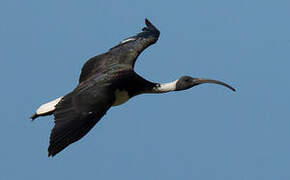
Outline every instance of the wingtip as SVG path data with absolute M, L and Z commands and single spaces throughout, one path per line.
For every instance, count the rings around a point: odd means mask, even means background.
M 146 27 L 145 27 L 141 30 L 146 31 L 153 31 L 158 34 L 159 37 L 160 32 L 146 17 L 145 20 Z
M 50 142 L 49 146 L 47 150 L 48 150 L 48 157 L 53 157 L 59 153 L 64 149 L 66 148 L 66 146 L 64 147 L 58 144 L 58 145 L 53 144 Z
M 50 148 L 51 148 L 51 145 L 48 149 L 48 157 L 52 157 L 51 158 L 55 156 L 57 153 L 52 151 Z
M 152 23 L 146 18 L 145 17 L 145 22 L 146 26 L 152 26 Z
M 146 17 L 145 19 L 145 23 L 148 28 L 152 27 L 152 28 L 156 29 L 156 28 Z

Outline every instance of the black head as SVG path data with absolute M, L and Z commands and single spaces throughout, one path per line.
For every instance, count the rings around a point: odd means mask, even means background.
M 207 79 L 197 78 L 193 78 L 189 76 L 183 76 L 177 81 L 176 86 L 176 91 L 185 90 L 200 84 L 207 83 L 219 84 L 224 86 L 232 90 L 233 91 L 235 91 L 235 89 L 229 85 L 223 82 L 215 80 Z

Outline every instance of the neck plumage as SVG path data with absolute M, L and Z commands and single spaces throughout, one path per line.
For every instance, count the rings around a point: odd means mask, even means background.
M 176 84 L 178 80 L 174 80 L 176 81 L 160 84 L 156 84 L 156 86 L 149 92 L 152 93 L 164 93 L 174 91 L 176 90 Z

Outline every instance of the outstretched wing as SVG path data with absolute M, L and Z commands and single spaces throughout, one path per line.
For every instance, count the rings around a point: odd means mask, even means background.
M 54 113 L 55 119 L 55 125 L 51 132 L 50 139 L 50 144 L 48 150 L 48 156 L 54 156 L 65 148 L 72 143 L 79 140 L 89 132 L 92 128 L 102 117 L 111 106 L 113 104 L 114 98 L 113 94 L 105 87 L 101 87 L 97 85 L 93 84 L 85 84 L 78 87 L 72 92 L 63 97 L 63 99 L 57 104 L 56 109 Z
M 86 80 L 93 74 L 100 72 L 105 71 L 117 64 L 120 65 L 124 64 L 129 66 L 133 69 L 137 58 L 141 52 L 149 46 L 155 43 L 158 39 L 160 33 L 158 29 L 147 19 L 145 19 L 146 28 L 145 26 L 140 33 L 134 36 L 125 39 L 105 53 L 94 57 L 88 60 L 83 66 L 79 80 L 80 83 Z

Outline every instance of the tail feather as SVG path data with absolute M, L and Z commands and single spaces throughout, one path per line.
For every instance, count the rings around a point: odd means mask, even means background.
M 52 115 L 55 109 L 55 106 L 60 102 L 63 97 L 62 96 L 54 100 L 42 105 L 36 110 L 35 114 L 34 114 L 29 118 L 32 120 L 33 120 L 41 116 L 43 116 Z
M 38 117 L 40 116 L 36 114 L 36 113 L 34 114 L 29 118 L 32 120 L 32 121 Z

